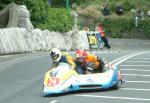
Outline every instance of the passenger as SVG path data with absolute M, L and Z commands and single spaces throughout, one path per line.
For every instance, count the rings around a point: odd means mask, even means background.
M 82 50 L 77 50 L 75 53 L 76 60 L 81 63 L 81 66 L 85 69 L 85 73 L 88 73 L 88 69 L 86 68 L 90 65 L 88 64 L 92 65 L 92 69 L 97 70 L 101 73 L 102 71 L 103 73 L 104 65 L 106 67 L 111 66 L 107 63 L 103 63 L 105 62 L 102 60 L 97 56 L 93 54 L 88 54 L 86 51 Z
M 83 29 L 83 31 L 88 32 L 90 31 L 88 26 L 84 26 Z

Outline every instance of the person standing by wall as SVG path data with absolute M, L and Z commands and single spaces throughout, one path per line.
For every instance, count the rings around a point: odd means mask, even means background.
M 137 27 L 140 21 L 141 22 L 143 19 L 144 21 L 144 12 L 140 4 L 139 3 L 135 13 L 135 26 Z
M 107 47 L 109 50 L 111 48 L 110 43 L 109 45 L 108 40 L 105 36 L 104 30 L 103 29 L 102 24 L 98 23 L 100 24 L 97 24 L 96 28 L 97 30 L 95 31 L 99 31 L 101 37 L 104 43 L 104 47 Z
M 89 32 L 90 31 L 88 26 L 86 25 L 83 27 L 83 31 Z

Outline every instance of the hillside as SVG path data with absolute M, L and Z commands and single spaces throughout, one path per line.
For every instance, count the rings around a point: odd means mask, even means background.
M 130 38 L 144 38 L 142 39 L 149 38 L 150 36 L 150 22 L 150 17 L 147 16 L 148 9 L 149 11 L 150 9 L 150 0 L 91 0 L 91 1 L 84 3 L 80 5 L 75 5 L 76 12 L 79 14 L 79 23 L 80 29 L 82 29 L 84 25 L 88 25 L 91 30 L 94 30 L 96 23 L 103 23 L 107 33 L 109 37 Z M 138 8 L 139 8 L 144 11 L 144 20 L 141 20 L 139 19 L 137 28 L 136 26 L 135 28 L 135 13 Z M 123 15 L 120 16 L 116 15 L 115 10 L 117 4 L 119 4 L 122 6 L 123 10 Z M 104 16 L 102 13 L 102 9 L 104 4 L 108 4 L 109 15 L 108 16 Z
M 93 19 L 95 21 L 99 20 L 97 19 L 101 19 L 105 18 L 102 14 L 101 9 L 102 11 L 103 5 L 104 4 L 108 3 L 108 7 L 110 15 L 107 17 L 115 18 L 119 17 L 115 14 L 115 8 L 117 4 L 120 4 L 122 6 L 123 10 L 123 15 L 121 16 L 126 17 L 132 17 L 134 16 L 132 11 L 130 10 L 136 10 L 139 6 L 144 12 L 145 17 L 147 20 L 147 13 L 149 9 L 150 11 L 150 0 L 86 0 L 89 2 L 86 2 L 80 5 L 76 5 L 75 7 L 77 12 L 82 19 L 82 16 L 86 18 L 87 17 L 89 19 Z M 91 24 L 90 22 L 89 24 Z

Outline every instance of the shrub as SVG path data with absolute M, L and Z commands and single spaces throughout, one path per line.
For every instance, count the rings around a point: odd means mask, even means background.
M 44 24 L 47 20 L 48 7 L 47 0 L 2 0 L 2 2 L 0 2 L 1 5 L 0 6 L 1 10 L 3 8 L 10 3 L 14 2 L 19 5 L 26 5 L 28 9 L 30 12 L 32 24 L 35 26 L 33 27 L 36 27 L 40 24 Z
M 141 29 L 145 35 L 149 38 L 150 38 L 150 20 L 148 19 L 144 19 L 146 20 L 141 21 L 139 25 L 139 29 L 140 27 Z
M 110 37 L 115 38 L 137 38 L 141 37 L 146 38 L 150 38 L 150 20 L 147 19 L 142 21 L 139 21 L 139 23 L 138 27 L 135 27 L 134 22 L 135 22 L 133 18 L 129 18 L 123 17 L 125 18 L 120 18 L 116 17 L 118 18 L 107 18 L 104 20 L 100 22 L 103 24 L 104 24 L 105 33 L 108 34 L 110 34 Z M 138 35 L 142 34 L 141 35 L 141 36 Z
M 72 27 L 73 24 L 72 19 L 70 15 L 67 15 L 66 9 L 60 8 L 49 8 L 48 11 L 48 19 L 46 23 L 44 24 L 37 25 L 40 27 L 38 28 L 47 29 L 51 31 L 56 31 L 65 32 L 69 31 Z
M 31 18 L 30 16 L 31 20 L 31 21 L 35 28 L 37 27 L 41 29 L 46 29 L 56 31 L 65 32 L 70 30 L 72 26 L 72 21 L 70 16 L 66 14 L 66 9 L 62 8 L 58 9 L 60 8 L 52 8 L 49 6 L 48 5 L 48 1 L 46 0 L 3 0 L 0 5 L 0 9 L 1 9 L 7 5 L 8 4 L 12 2 L 16 2 L 14 3 L 21 5 L 26 5 L 30 12 Z
M 126 11 L 132 11 L 130 10 L 137 7 L 132 3 L 132 4 L 128 1 L 124 1 L 122 5 L 123 5 L 123 10 Z

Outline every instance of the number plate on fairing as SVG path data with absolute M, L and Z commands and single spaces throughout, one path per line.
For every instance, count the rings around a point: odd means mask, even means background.
M 48 81 L 47 86 L 52 87 L 57 86 L 58 85 L 60 81 L 59 78 L 49 78 Z

